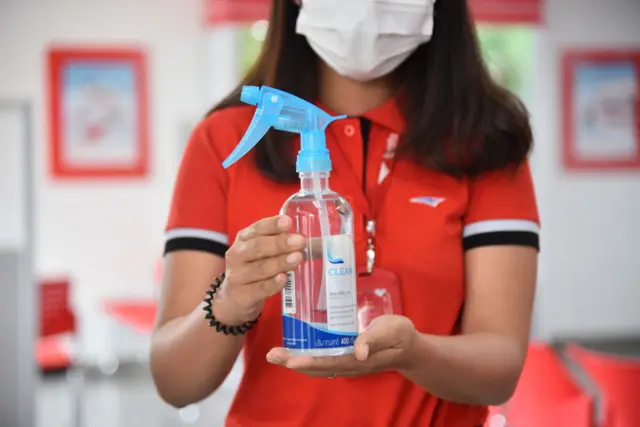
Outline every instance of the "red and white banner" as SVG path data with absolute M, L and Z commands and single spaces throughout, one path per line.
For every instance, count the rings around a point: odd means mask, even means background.
M 468 0 L 474 19 L 479 22 L 498 24 L 516 24 L 520 23 L 537 24 L 542 23 L 543 17 L 544 0 Z
M 487 23 L 504 24 L 515 24 L 520 23 L 537 24 L 543 22 L 543 12 L 544 0 L 468 0 L 471 10 L 476 21 Z M 246 23 L 269 19 L 271 0 L 205 0 L 205 25 L 211 26 L 229 23 Z
M 271 4 L 271 0 L 205 0 L 205 26 L 212 26 L 231 23 L 247 23 L 269 19 Z

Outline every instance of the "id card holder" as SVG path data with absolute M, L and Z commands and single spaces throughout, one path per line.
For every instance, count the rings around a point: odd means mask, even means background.
M 392 314 L 397 315 L 402 315 L 402 306 L 400 280 L 396 274 L 388 270 L 374 267 L 375 263 L 376 254 L 374 242 L 375 236 L 375 221 L 371 220 L 367 222 L 366 230 L 368 235 L 368 247 L 366 253 L 366 267 L 358 270 L 357 283 L 357 296 L 358 330 L 362 331 L 366 330 L 372 320 L 379 316 Z
M 368 272 L 366 268 L 358 271 L 357 282 L 357 304 L 358 330 L 363 331 L 367 329 L 372 320 L 379 316 L 391 314 L 402 315 L 402 308 L 400 284 L 399 279 L 396 274 L 388 270 L 379 268 L 375 268 Z

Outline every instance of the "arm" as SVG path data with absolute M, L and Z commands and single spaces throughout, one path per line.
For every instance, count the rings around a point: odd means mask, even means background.
M 467 296 L 463 316 L 462 333 L 457 336 L 447 337 L 418 334 L 407 356 L 407 366 L 402 372 L 407 378 L 441 398 L 455 402 L 479 405 L 497 405 L 507 401 L 514 391 L 526 356 L 534 295 L 537 265 L 537 253 L 534 248 L 521 246 L 491 246 L 469 250 L 466 255 Z
M 227 175 L 221 166 L 221 161 L 213 135 L 223 142 L 228 124 L 219 123 L 219 118 L 210 116 L 195 129 L 188 143 L 177 175 L 166 232 L 165 258 L 163 268 L 163 283 L 156 329 L 152 337 L 150 360 L 152 373 L 158 392 L 162 398 L 172 405 L 180 407 L 200 400 L 208 396 L 223 382 L 236 359 L 242 345 L 242 338 L 225 336 L 208 327 L 202 307 L 208 286 L 225 268 L 224 256 L 229 244 L 226 228 Z
M 156 330 L 152 337 L 151 354 L 151 370 L 159 395 L 172 405 L 180 407 L 203 399 L 217 389 L 226 378 L 242 347 L 243 336 L 228 336 L 209 327 L 202 309 L 208 286 L 221 273 L 226 270 L 224 283 L 215 296 L 212 311 L 218 321 L 227 326 L 241 325 L 258 317 L 265 299 L 278 293 L 286 284 L 286 272 L 296 267 L 303 258 L 304 237 L 289 234 L 292 224 L 291 218 L 275 217 L 263 219 L 240 231 L 230 248 L 227 232 L 227 199 L 228 177 L 221 165 L 220 145 L 213 142 L 211 135 L 213 128 L 217 138 L 223 140 L 225 130 L 229 130 L 228 118 L 214 114 L 196 129 L 183 157 L 175 187 L 167 229 L 162 293 Z
M 232 367 L 242 347 L 243 336 L 229 336 L 216 332 L 209 327 L 202 309 L 202 303 L 210 282 L 224 271 L 224 259 L 210 253 L 191 251 L 179 251 L 167 254 L 164 264 L 163 285 L 156 330 L 152 337 L 151 352 L 151 370 L 159 394 L 167 402 L 176 407 L 182 407 L 206 398 L 222 384 Z
M 403 373 L 409 378 L 442 398 L 469 404 L 499 404 L 507 400 L 513 393 L 526 356 L 537 272 L 538 218 L 535 194 L 529 167 L 526 163 L 515 170 L 498 171 L 481 176 L 469 182 L 469 203 L 464 221 L 463 237 L 466 292 L 460 335 L 449 337 L 418 335 L 410 360 L 411 367 Z

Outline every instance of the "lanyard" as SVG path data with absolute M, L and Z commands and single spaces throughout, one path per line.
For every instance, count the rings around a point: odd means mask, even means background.
M 332 152 L 332 161 L 338 174 L 342 183 L 352 197 L 358 211 L 362 212 L 365 218 L 367 238 L 367 249 L 366 253 L 367 263 L 366 272 L 371 275 L 374 267 L 376 254 L 375 250 L 376 220 L 381 210 L 385 198 L 391 184 L 391 171 L 393 168 L 393 161 L 389 167 L 389 173 L 385 179 L 379 184 L 376 187 L 368 197 L 360 184 L 343 151 L 339 148 Z M 380 167 L 386 167 L 383 163 Z M 366 176 L 364 180 L 366 183 Z

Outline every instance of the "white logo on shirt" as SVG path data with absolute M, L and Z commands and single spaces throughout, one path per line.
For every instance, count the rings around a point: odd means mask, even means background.
M 438 207 L 441 203 L 445 201 L 445 198 L 441 197 L 423 196 L 419 197 L 415 197 L 410 199 L 410 203 L 421 204 L 426 205 L 434 208 Z
M 391 133 L 388 137 L 386 143 L 386 150 L 383 156 L 384 160 L 390 160 L 394 158 L 399 139 L 399 135 L 396 133 Z
M 386 147 L 381 164 L 379 171 L 377 183 L 380 184 L 386 179 L 390 172 L 387 162 L 393 159 L 395 155 L 396 148 L 399 140 L 399 135 L 396 133 L 391 133 L 387 138 L 386 143 Z
M 379 172 L 378 180 L 378 184 L 382 183 L 386 178 L 389 175 L 390 171 L 385 161 L 384 163 L 384 160 L 381 164 Z

